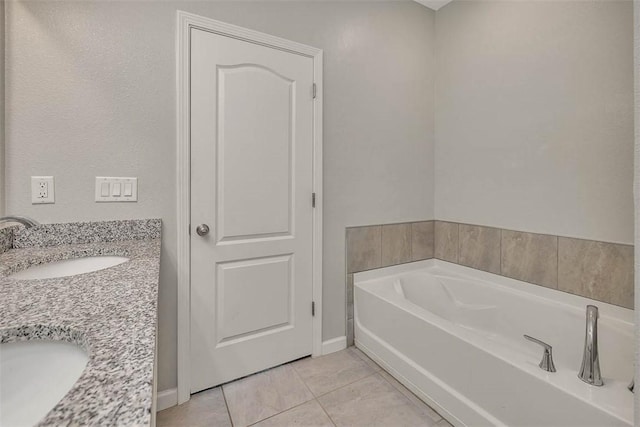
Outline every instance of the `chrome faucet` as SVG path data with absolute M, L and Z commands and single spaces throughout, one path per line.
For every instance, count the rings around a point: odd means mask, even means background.
M 597 335 L 597 330 L 598 308 L 593 305 L 588 305 L 586 309 L 586 319 L 585 340 L 582 364 L 578 376 L 582 381 L 594 386 L 601 386 L 604 384 L 601 377 L 599 362 Z
M 553 361 L 552 350 L 552 346 L 540 340 L 535 338 L 528 335 L 524 335 L 524 338 L 542 346 L 544 351 L 542 359 L 540 363 L 539 362 L 539 367 L 543 370 L 549 372 L 557 372 Z
M 17 216 L 7 216 L 5 217 L 0 217 L 0 224 L 7 223 L 18 223 L 23 225 L 27 229 L 37 225 L 39 225 L 40 224 L 36 221 L 27 217 Z

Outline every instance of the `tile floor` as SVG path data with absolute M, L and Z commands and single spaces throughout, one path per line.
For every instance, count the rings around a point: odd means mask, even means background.
M 303 426 L 370 426 L 393 427 L 410 426 L 443 427 L 451 425 L 354 346 L 345 350 L 314 359 L 307 358 L 241 379 L 231 383 L 195 394 L 185 404 L 167 409 L 158 413 L 157 422 L 158 427 L 181 426 L 226 426 L 243 427 L 247 426 L 274 427 Z

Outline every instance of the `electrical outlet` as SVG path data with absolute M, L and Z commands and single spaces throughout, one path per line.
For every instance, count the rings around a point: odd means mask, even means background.
M 50 204 L 55 203 L 55 193 L 54 180 L 53 176 L 31 176 L 32 204 Z

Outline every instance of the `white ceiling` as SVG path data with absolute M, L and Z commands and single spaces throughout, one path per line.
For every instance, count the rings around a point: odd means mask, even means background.
M 453 0 L 414 0 L 417 2 L 431 9 L 436 10 L 451 2 Z

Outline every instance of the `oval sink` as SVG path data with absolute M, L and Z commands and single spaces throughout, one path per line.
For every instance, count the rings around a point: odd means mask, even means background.
M 65 395 L 73 386 L 84 370 L 88 361 L 88 355 L 83 349 L 74 344 L 62 341 L 33 340 L 0 344 L 0 426 L 33 426 L 47 414 Z
M 115 256 L 94 256 L 92 257 L 84 257 L 58 261 L 34 266 L 10 275 L 9 277 L 13 279 L 24 280 L 43 279 L 65 277 L 97 271 L 121 264 L 129 260 L 127 257 Z

